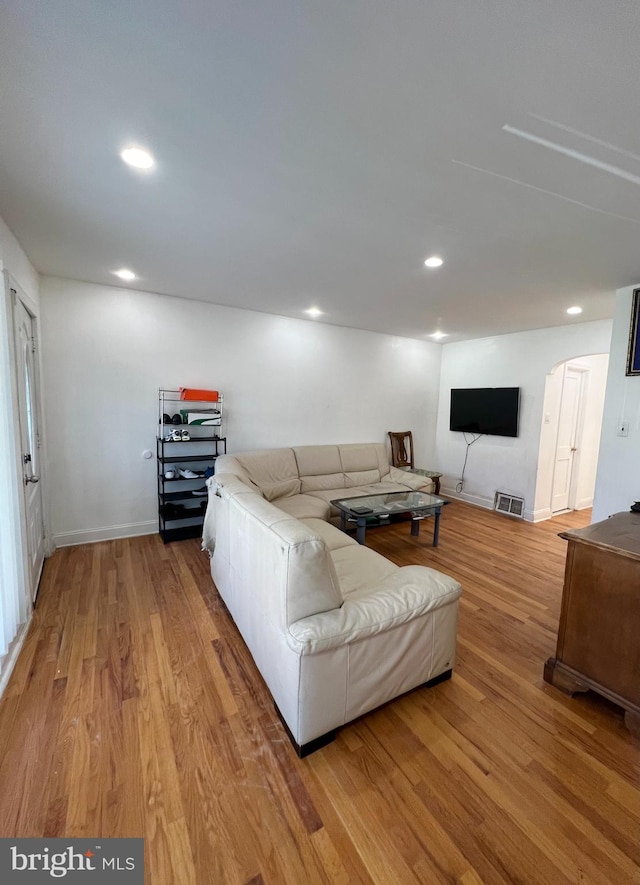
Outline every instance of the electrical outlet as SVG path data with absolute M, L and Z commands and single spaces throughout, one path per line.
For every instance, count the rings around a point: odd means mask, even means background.
M 618 423 L 617 431 L 617 435 L 623 437 L 627 437 L 629 430 L 629 422 L 622 421 Z

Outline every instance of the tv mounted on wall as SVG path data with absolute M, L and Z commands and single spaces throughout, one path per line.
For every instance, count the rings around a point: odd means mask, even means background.
M 502 388 L 485 388 L 451 389 L 450 430 L 469 433 L 517 437 L 520 389 L 516 387 L 506 387 Z

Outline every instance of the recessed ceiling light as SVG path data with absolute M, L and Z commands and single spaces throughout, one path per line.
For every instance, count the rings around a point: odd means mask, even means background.
M 317 307 L 312 307 L 304 311 L 312 318 L 316 318 L 324 313 Z
M 578 306 L 573 306 L 567 309 L 567 314 L 572 315 L 577 315 L 582 313 L 582 308 Z
M 121 269 L 111 272 L 115 275 L 121 279 L 121 280 L 129 282 L 134 280 L 137 278 L 135 273 L 130 270 L 125 268 L 121 268 Z
M 430 337 L 435 338 L 433 339 L 439 340 L 447 336 L 448 333 L 445 333 L 441 331 L 437 331 L 433 333 L 431 333 Z
M 139 169 L 146 170 L 151 169 L 155 164 L 154 158 L 150 152 L 142 148 L 131 146 L 122 150 L 120 155 L 122 160 L 129 165 Z
M 425 260 L 424 265 L 429 268 L 436 268 L 442 266 L 444 260 L 438 256 L 435 255 L 430 257 Z

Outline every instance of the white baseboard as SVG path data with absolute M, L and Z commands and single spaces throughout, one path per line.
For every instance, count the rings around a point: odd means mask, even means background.
M 484 509 L 495 510 L 495 503 L 493 498 L 488 498 L 483 496 L 473 495 L 466 493 L 457 493 L 455 490 L 445 487 L 440 490 L 445 497 L 466 502 Z M 552 511 L 533 511 L 525 509 L 523 516 L 524 521 L 535 522 L 550 518 Z M 519 518 L 510 516 L 507 514 L 500 514 L 512 518 Z
M 21 627 L 18 633 L 12 642 L 6 655 L 0 661 L 0 699 L 5 690 L 12 672 L 14 668 L 20 651 L 26 638 L 29 625 L 31 621 L 33 613 L 33 609 L 31 609 L 27 621 Z
M 490 510 L 494 509 L 494 502 L 493 498 L 490 499 L 483 496 L 472 495 L 464 492 L 460 493 L 456 492 L 455 488 L 442 487 L 441 492 L 444 497 L 462 501 Z
M 540 509 L 532 512 L 531 517 L 531 521 L 538 522 L 550 519 L 560 514 L 572 512 L 572 510 L 582 510 L 592 507 L 593 503 L 593 498 L 586 498 L 580 500 L 575 507 L 554 513 L 550 507 Z
M 90 529 L 54 534 L 53 539 L 56 547 L 70 546 L 143 535 L 154 534 L 158 532 L 158 520 L 149 521 Z

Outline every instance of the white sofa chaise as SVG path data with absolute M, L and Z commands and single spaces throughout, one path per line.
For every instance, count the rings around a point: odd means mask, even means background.
M 332 740 L 338 727 L 421 684 L 438 682 L 450 677 L 454 661 L 460 583 L 448 576 L 424 566 L 399 567 L 327 522 L 330 498 L 311 494 L 328 488 L 311 489 L 301 478 L 315 477 L 315 484 L 321 484 L 321 466 L 334 467 L 335 453 L 319 450 L 353 447 L 303 447 L 305 474 L 283 476 L 291 466 L 291 449 L 219 457 L 215 476 L 208 480 L 209 496 L 202 546 L 210 551 L 212 577 L 270 691 L 299 756 L 303 756 Z M 364 486 L 343 486 L 333 470 L 330 495 L 337 498 Z M 292 515 L 280 506 L 284 500 L 305 516 Z M 364 452 L 366 464 L 383 446 L 374 445 L 374 452 Z M 312 448 L 318 456 L 314 469 L 309 455 Z

